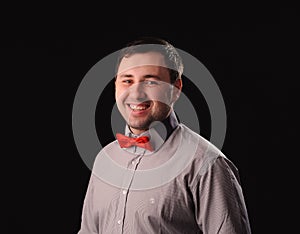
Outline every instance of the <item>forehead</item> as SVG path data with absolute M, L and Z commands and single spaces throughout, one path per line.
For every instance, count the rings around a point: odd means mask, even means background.
M 125 57 L 122 59 L 117 72 L 119 74 L 126 71 L 130 70 L 134 68 L 143 66 L 147 66 L 151 67 L 152 66 L 163 67 L 167 67 L 165 61 L 164 56 L 158 52 L 149 52 L 145 53 L 139 53 L 128 56 L 130 57 Z

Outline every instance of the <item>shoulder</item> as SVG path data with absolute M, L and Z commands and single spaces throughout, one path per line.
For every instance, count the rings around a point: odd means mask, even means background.
M 120 148 L 120 147 L 117 140 L 116 140 L 112 141 L 112 142 L 108 144 L 104 147 L 103 148 L 102 150 L 104 151 L 108 151 Z
M 203 137 L 199 134 L 192 130 L 190 128 L 183 124 L 178 124 L 181 129 L 182 139 L 182 143 L 185 144 L 196 144 L 197 146 L 197 150 L 195 156 L 196 157 L 203 157 L 216 158 L 219 156 L 225 157 L 225 155 L 213 144 L 208 140 Z
M 98 159 L 99 161 L 101 157 L 102 159 L 104 154 L 107 155 L 113 155 L 115 154 L 121 149 L 117 141 L 118 140 L 115 140 L 105 146 L 101 149 L 99 151 L 96 156 L 94 164 Z
M 233 163 L 233 162 L 229 160 L 219 148 L 218 148 L 208 140 L 203 137 L 185 125 L 180 123 L 179 127 L 181 128 L 182 138 L 182 143 L 190 145 L 191 144 L 195 144 L 197 145 L 191 165 L 191 166 L 194 171 L 195 175 L 200 176 L 206 173 L 207 171 L 216 166 L 220 167 L 229 168 L 234 171 L 237 171 L 237 169 Z

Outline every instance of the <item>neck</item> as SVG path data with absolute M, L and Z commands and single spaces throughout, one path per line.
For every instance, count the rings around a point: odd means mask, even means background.
M 166 140 L 171 134 L 178 124 L 178 119 L 175 113 L 175 112 L 172 111 L 164 120 L 160 121 L 161 124 L 158 123 L 153 125 L 153 129 L 154 127 L 158 133 L 159 132 L 162 137 Z M 136 129 L 129 126 L 128 127 L 129 129 L 131 133 L 132 133 L 135 135 L 139 135 L 149 130 L 149 128 L 147 129 Z M 162 126 L 163 123 L 163 128 Z M 150 127 L 152 128 L 151 125 Z
M 130 131 L 135 135 L 139 135 L 148 130 L 149 129 L 141 129 L 143 130 L 133 128 L 129 126 L 128 126 Z

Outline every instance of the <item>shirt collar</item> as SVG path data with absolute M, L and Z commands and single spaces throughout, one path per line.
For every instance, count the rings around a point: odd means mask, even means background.
M 150 128 L 146 131 L 139 135 L 136 135 L 131 132 L 128 125 L 126 125 L 125 130 L 125 135 L 130 137 L 134 137 L 147 136 L 150 138 L 150 142 L 154 150 L 154 152 L 158 150 L 168 138 L 176 128 L 179 124 L 178 120 L 174 111 L 172 111 L 168 117 L 164 120 L 160 122 L 161 121 L 157 121 L 151 124 Z M 132 153 L 138 154 L 142 153 L 147 154 L 154 153 L 139 147 L 134 146 L 127 148 L 124 149 Z

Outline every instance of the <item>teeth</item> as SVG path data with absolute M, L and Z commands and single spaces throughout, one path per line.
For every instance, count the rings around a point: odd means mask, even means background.
M 136 110 L 144 110 L 148 108 L 148 106 L 144 105 L 135 105 L 131 104 L 129 105 L 131 109 Z

